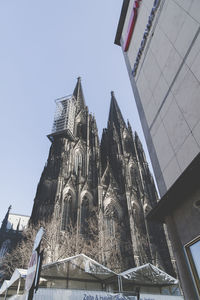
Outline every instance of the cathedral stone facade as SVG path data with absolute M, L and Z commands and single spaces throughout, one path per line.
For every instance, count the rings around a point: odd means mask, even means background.
M 13 213 L 10 213 L 11 207 L 11 206 L 9 206 L 8 210 L 2 222 L 2 224 L 0 228 L 0 285 L 6 277 L 4 276 L 6 276 L 3 264 L 3 260 L 7 254 L 17 247 L 19 244 L 24 238 L 23 231 L 27 228 L 29 219 L 29 216 L 21 215 Z
M 51 141 L 51 146 L 48 159 L 43 171 L 37 190 L 31 217 L 31 221 L 34 225 L 41 221 L 48 222 L 55 219 L 60 231 L 67 231 L 70 224 L 77 228 L 78 234 L 87 235 L 88 223 L 93 211 L 97 211 L 99 241 L 100 239 L 101 249 L 105 248 L 105 244 L 112 240 L 108 238 L 117 236 L 118 247 L 121 257 L 121 270 L 140 265 L 149 262 L 162 268 L 170 274 L 174 274 L 165 234 L 162 225 L 151 223 L 144 217 L 157 202 L 157 195 L 153 179 L 146 160 L 142 145 L 137 134 L 132 132 L 130 124 L 126 124 L 121 113 L 113 92 L 111 92 L 111 101 L 107 127 L 103 132 L 100 143 L 95 118 L 88 111 L 84 98 L 80 78 L 78 79 L 73 95 L 58 99 L 52 133 L 48 136 Z M 106 260 L 106 254 L 102 251 L 103 260 Z

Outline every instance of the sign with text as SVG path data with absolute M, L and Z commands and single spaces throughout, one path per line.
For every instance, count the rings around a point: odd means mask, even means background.
M 37 266 L 38 257 L 38 253 L 35 251 L 33 251 L 32 254 L 28 267 L 27 274 L 26 278 L 25 287 L 26 290 L 30 290 L 33 284 L 35 277 Z
M 43 251 L 41 256 L 40 245 L 42 238 L 44 234 L 44 230 L 42 226 L 37 233 L 35 239 L 32 253 L 27 272 L 26 280 L 25 284 L 25 288 L 28 292 L 26 299 L 27 300 L 32 300 L 33 298 L 34 291 L 36 292 L 39 281 L 41 266 L 42 262 L 41 258 L 43 257 Z
M 85 300 L 126 300 L 130 299 L 133 300 L 137 300 L 137 296 L 126 296 L 122 294 L 113 294 L 101 295 L 95 294 L 97 295 L 92 295 L 88 293 L 85 293 L 82 299 L 81 297 L 80 299 Z M 139 299 L 142 300 L 183 300 L 185 299 L 181 296 L 162 295 L 158 294 L 159 295 L 147 294 L 141 294 Z
M 37 233 L 36 237 L 35 238 L 33 249 L 33 251 L 37 249 L 39 245 L 44 234 L 44 230 L 42 226 Z
M 102 291 L 91 291 L 63 289 L 49 288 L 39 288 L 37 294 L 36 294 L 34 299 L 39 299 L 48 300 L 54 298 L 52 299 L 67 300 L 78 300 L 76 299 L 85 300 L 137 300 L 137 296 L 127 296 L 122 293 L 120 293 L 116 294 Z M 185 299 L 181 296 L 162 295 L 158 294 L 143 294 L 143 292 L 140 296 L 140 300 L 183 300 Z

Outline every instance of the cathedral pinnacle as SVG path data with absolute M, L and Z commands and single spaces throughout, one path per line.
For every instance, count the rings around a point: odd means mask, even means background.
M 111 91 L 111 96 L 110 111 L 109 113 L 108 124 L 112 125 L 110 124 L 114 123 L 123 124 L 124 127 L 126 127 L 126 125 L 124 121 L 123 117 L 120 110 L 116 99 L 114 93 L 114 91 Z
M 79 111 L 84 108 L 85 108 L 85 102 L 82 88 L 81 81 L 81 77 L 78 77 L 77 79 L 77 83 L 73 93 L 74 97 L 76 98 L 78 110 Z
M 6 230 L 7 226 L 8 219 L 10 211 L 12 207 L 11 204 L 8 208 L 8 210 L 2 222 L 1 228 L 0 229 L 2 230 Z

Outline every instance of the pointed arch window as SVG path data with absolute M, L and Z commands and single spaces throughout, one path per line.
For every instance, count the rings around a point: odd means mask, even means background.
M 84 168 L 84 160 L 83 156 L 82 151 L 78 150 L 75 153 L 75 157 L 74 166 L 75 172 L 78 176 L 79 169 L 81 173 L 83 176 L 85 171 Z
M 9 250 L 11 243 L 11 241 L 9 240 L 5 240 L 2 244 L 1 248 L 0 249 L 0 258 L 3 258 L 5 255 Z
M 115 236 L 115 222 L 117 222 L 119 218 L 117 209 L 116 208 L 112 203 L 111 203 L 107 205 L 104 212 L 106 218 L 106 222 L 107 232 L 110 237 L 113 236 Z
M 58 202 L 55 207 L 55 215 L 56 219 L 59 219 L 60 214 L 59 211 L 59 207 Z
M 109 237 L 114 237 L 115 235 L 115 229 L 114 220 L 111 218 L 107 217 L 106 220 L 107 233 Z
M 80 122 L 77 124 L 77 131 L 76 129 L 77 133 L 77 137 L 84 139 L 86 138 L 86 128 L 85 124 L 84 124 Z
M 68 193 L 65 198 L 63 204 L 62 222 L 62 230 L 66 230 L 69 226 L 71 222 L 72 210 L 72 195 L 69 193 Z
M 85 233 L 87 232 L 89 217 L 89 198 L 88 200 L 87 196 L 84 196 L 82 200 L 81 207 L 81 233 Z
M 130 179 L 131 185 L 134 185 L 132 186 L 137 187 L 138 174 L 136 166 L 132 165 L 131 165 L 129 169 Z

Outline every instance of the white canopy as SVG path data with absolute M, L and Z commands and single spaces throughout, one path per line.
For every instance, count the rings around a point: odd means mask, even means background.
M 62 277 L 66 279 L 68 275 L 72 279 L 74 278 L 73 277 L 77 279 L 78 278 L 87 280 L 88 279 L 103 280 L 107 280 L 111 278 L 116 277 L 117 279 L 117 274 L 106 267 L 100 264 L 94 260 L 90 258 L 84 254 L 81 254 L 60 260 L 56 262 L 47 264 L 42 267 L 42 271 L 41 273 L 42 277 L 48 276 L 52 274 L 53 274 L 54 278 L 58 276 L 60 278 Z
M 115 287 L 118 286 L 118 275 L 125 279 L 123 282 L 125 285 L 126 279 L 128 285 L 153 286 L 163 286 L 178 285 L 178 280 L 169 275 L 163 271 L 156 267 L 151 264 L 146 264 L 142 266 L 130 269 L 126 271 L 119 274 L 116 273 L 104 266 L 100 264 L 94 260 L 83 254 L 79 254 L 65 259 L 60 260 L 56 262 L 47 264 L 42 267 L 41 276 L 46 279 L 50 279 L 67 280 L 82 282 L 88 282 L 96 284 L 100 282 L 101 283 L 110 284 L 108 283 L 114 284 Z M 21 278 L 26 278 L 27 270 L 21 269 L 16 269 L 13 274 L 10 280 L 5 280 L 0 290 L 0 294 L 4 293 L 9 287 L 14 286 L 16 281 Z
M 10 286 L 16 281 L 20 278 L 26 278 L 27 272 L 27 270 L 23 269 L 15 269 L 15 270 L 9 282 L 9 286 Z
M 0 294 L 4 293 L 6 290 L 7 289 L 15 283 L 18 279 L 22 278 L 26 278 L 27 270 L 23 269 L 15 269 L 15 270 L 10 280 L 4 280 L 3 284 L 0 290 Z
M 178 280 L 153 265 L 149 263 L 144 265 L 130 269 L 119 274 L 120 275 L 126 279 L 134 281 L 134 283 L 146 285 L 158 285 L 163 286 L 174 285 L 178 284 Z
M 4 293 L 9 286 L 9 280 L 4 280 L 3 284 L 2 285 L 0 290 L 0 294 Z

